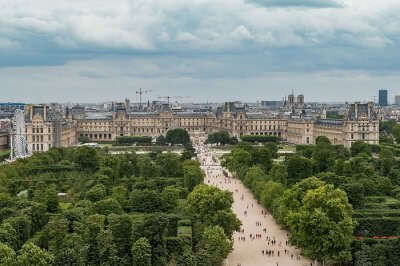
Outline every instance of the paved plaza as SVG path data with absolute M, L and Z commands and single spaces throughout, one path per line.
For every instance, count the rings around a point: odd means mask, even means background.
M 234 203 L 233 204 L 233 210 L 242 223 L 241 232 L 234 232 L 234 250 L 228 257 L 225 262 L 225 266 L 309 266 L 315 264 L 300 255 L 299 250 L 289 244 L 287 232 L 281 229 L 274 220 L 272 216 L 257 202 L 250 191 L 244 186 L 240 180 L 232 178 L 228 171 L 222 168 L 214 152 L 204 145 L 203 146 L 200 138 L 195 146 L 197 150 L 199 159 L 202 164 L 202 168 L 206 174 L 204 182 L 209 185 L 215 186 L 221 189 L 233 192 Z M 229 174 L 227 178 L 224 174 L 223 171 Z

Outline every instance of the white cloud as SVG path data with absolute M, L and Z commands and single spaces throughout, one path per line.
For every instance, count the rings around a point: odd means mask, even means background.
M 179 32 L 176 39 L 179 41 L 194 41 L 198 40 L 198 38 L 192 34 L 188 32 L 181 32 L 180 34 Z
M 65 87 L 67 83 L 82 90 L 96 87 L 96 77 L 127 85 L 132 81 L 136 87 L 140 82 L 151 83 L 149 79 L 156 79 L 157 87 L 168 86 L 168 80 L 180 80 L 178 84 L 190 84 L 193 89 L 197 86 L 215 86 L 204 80 L 211 79 L 224 79 L 223 85 L 235 83 L 235 78 L 252 79 L 252 84 L 257 87 L 256 77 L 283 71 L 298 73 L 338 70 L 376 71 L 380 74 L 400 70 L 400 37 L 400 2 L 396 0 L 348 0 L 339 8 L 333 8 L 338 1 L 327 1 L 332 4 L 323 5 L 320 0 L 295 0 L 304 4 L 295 6 L 294 0 L 282 0 L 280 5 L 261 6 L 247 0 L 85 0 L 0 0 L 0 69 L 11 66 L 48 65 L 60 65 L 60 68 L 51 67 L 42 73 L 40 80 L 52 80 L 67 73 L 69 78 L 80 80 L 82 84 L 64 80 L 55 86 L 50 82 L 44 82 L 42 86 Z M 9 83 L 10 89 L 22 84 L 22 78 L 20 84 L 15 80 Z M 306 84 L 304 79 L 293 74 L 292 76 Z M 263 0 L 271 3 L 277 0 Z M 35 67 L 29 67 L 28 74 Z
M 353 46 L 368 47 L 384 47 L 388 45 L 398 45 L 398 40 L 393 40 L 399 33 L 399 24 L 400 2 L 393 0 L 378 1 L 372 0 L 348 0 L 343 8 L 325 9 L 264 8 L 250 3 L 246 0 L 199 0 L 188 2 L 180 0 L 151 0 L 147 1 L 131 0 L 89 0 L 83 1 L 60 0 L 56 1 L 44 0 L 2 0 L 0 6 L 0 34 L 11 34 L 15 40 L 23 40 L 25 46 L 29 46 L 31 39 L 52 42 L 62 48 L 74 47 L 86 51 L 99 48 L 114 50 L 120 50 L 169 52 L 186 51 L 203 49 L 207 52 L 214 50 L 219 52 L 224 46 L 229 51 L 242 46 L 231 41 L 252 40 L 262 48 L 281 47 L 300 47 L 314 45 L 334 46 L 336 41 L 343 36 L 347 37 L 339 40 Z M 335 5 L 341 1 L 303 0 L 282 0 L 281 6 L 291 6 L 297 4 L 307 6 L 328 6 Z M 191 42 L 183 47 L 177 47 L 175 40 Z M 258 0 L 263 3 L 272 4 L 278 0 Z
M 232 39 L 241 40 L 249 40 L 254 39 L 254 37 L 248 30 L 245 26 L 241 25 L 234 30 L 229 34 L 234 38 Z

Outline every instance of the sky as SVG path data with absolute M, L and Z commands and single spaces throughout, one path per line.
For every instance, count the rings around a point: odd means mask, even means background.
M 29 103 L 52 102 L 94 102 L 122 100 L 127 97 L 133 101 L 139 101 L 136 92 L 140 87 L 149 91 L 142 99 L 156 100 L 163 96 L 184 96 L 178 101 L 203 102 L 280 100 L 294 89 L 295 94 L 304 94 L 307 101 L 339 102 L 344 101 L 371 101 L 381 88 L 389 89 L 390 102 L 400 91 L 400 0 L 165 0 L 0 0 L 0 101 L 20 101 Z

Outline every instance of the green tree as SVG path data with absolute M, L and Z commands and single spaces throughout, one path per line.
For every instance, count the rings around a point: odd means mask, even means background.
M 295 212 L 290 215 L 287 222 L 291 232 L 290 240 L 298 246 L 303 248 L 305 255 L 321 261 L 335 262 L 345 262 L 351 260 L 351 244 L 353 240 L 353 231 L 356 223 L 352 220 L 352 208 L 347 199 L 346 193 L 339 189 L 335 189 L 333 185 L 324 185 L 314 189 L 307 190 L 302 201 L 302 206 Z
M 85 147 L 80 147 L 76 149 L 75 154 L 75 158 L 74 162 L 78 164 L 81 170 L 85 170 L 94 172 L 94 171 L 98 169 L 99 165 L 99 161 L 96 149 L 89 147 L 83 146 Z
M 203 183 L 204 175 L 197 161 L 190 160 L 186 160 L 183 165 L 184 179 L 184 186 L 189 190 L 187 191 L 192 191 L 196 185 Z
M 103 215 L 107 215 L 106 216 L 112 213 L 121 214 L 122 212 L 122 208 L 118 201 L 113 198 L 108 198 L 96 202 L 95 205 L 96 212 Z
M 242 180 L 247 172 L 247 171 L 251 164 L 251 160 L 252 160 L 250 152 L 246 150 L 242 147 L 240 147 L 232 150 L 231 154 L 226 157 L 226 161 L 224 164 L 231 172 L 235 172 L 237 176 Z M 252 148 L 249 145 L 250 149 Z
M 44 236 L 46 237 L 48 248 L 50 252 L 55 253 L 61 249 L 65 235 L 68 233 L 68 220 L 63 217 L 59 216 L 53 216 L 45 227 L 44 232 Z
M 4 223 L 8 223 L 13 227 L 16 232 L 17 245 L 17 249 L 18 249 L 30 238 L 31 234 L 31 225 L 32 227 L 31 220 L 26 216 L 14 216 L 16 217 L 12 217 L 5 220 Z
M 151 266 L 152 248 L 152 247 L 147 239 L 148 238 L 142 237 L 135 242 L 132 247 L 132 253 L 133 261 L 132 265 L 137 266 Z
M 392 132 L 393 136 L 398 144 L 399 142 L 400 144 L 400 126 L 399 124 L 395 124 L 397 125 L 393 126 Z
M 5 244 L 4 244 L 0 242 L 0 266 L 9 266 L 16 265 L 16 255 L 14 250 Z
M 287 166 L 282 164 L 274 164 L 270 172 L 270 174 L 272 181 L 280 183 L 284 185 L 286 185 L 288 176 Z
M 118 201 L 122 208 L 125 209 L 128 207 L 128 201 L 129 203 L 128 196 L 128 192 L 127 188 L 123 185 L 119 185 L 112 188 L 112 198 Z
M 256 165 L 251 167 L 250 167 L 244 179 L 244 184 L 248 187 L 252 188 L 253 184 L 255 185 L 257 181 L 266 181 L 268 178 L 263 169 L 260 165 Z
M 199 245 L 198 249 L 200 250 L 199 255 L 203 260 L 207 262 L 207 265 L 222 265 L 222 263 L 227 256 L 233 249 L 233 243 L 229 240 L 225 234 L 223 229 L 219 226 L 214 226 L 205 228 L 202 239 Z
M 179 128 L 175 128 L 177 129 L 172 129 L 167 131 L 166 138 L 166 142 L 174 145 L 177 144 L 181 144 L 183 145 L 190 142 L 190 137 L 188 133 L 185 129 Z
M 191 248 L 186 248 L 183 253 L 178 256 L 177 262 L 177 266 L 192 266 L 196 265 L 196 259 L 192 252 Z
M 351 183 L 347 183 L 340 186 L 341 189 L 345 191 L 348 197 L 349 202 L 352 204 L 353 208 L 359 208 L 363 206 L 364 204 L 365 198 L 364 200 L 365 195 L 365 191 L 364 187 L 361 183 L 357 182 L 353 182 Z
M 157 137 L 156 140 L 156 144 L 161 146 L 166 145 L 166 141 L 167 142 L 165 137 L 162 135 L 161 135 Z
M 53 265 L 54 266 L 68 266 L 85 265 L 86 261 L 87 249 L 88 248 L 82 237 L 76 233 L 72 233 L 65 236 L 63 240 L 61 249 L 57 251 Z
M 287 220 L 289 216 L 298 211 L 298 209 L 302 206 L 302 202 L 303 198 L 308 190 L 317 188 L 324 185 L 325 183 L 319 179 L 315 177 L 312 177 L 302 180 L 294 185 L 289 189 L 285 190 L 281 198 L 277 218 L 284 226 L 288 226 Z
M 55 185 L 51 185 L 45 192 L 45 200 L 48 212 L 54 213 L 58 211 L 58 206 L 59 202 L 57 190 Z
M 230 134 L 226 131 L 220 131 L 208 135 L 206 142 L 206 143 L 215 144 L 219 144 L 223 145 L 228 144 L 235 144 L 235 140 L 228 135 Z M 237 143 L 237 138 L 236 141 Z
M 141 156 L 138 160 L 138 166 L 140 174 L 140 176 L 145 177 L 156 177 L 160 175 L 160 167 L 154 163 L 148 155 L 144 155 L 146 156 Z
M 354 266 L 372 266 L 374 265 L 370 257 L 371 252 L 370 247 L 364 244 L 361 247 L 361 249 L 359 251 L 355 252 L 354 261 Z
M 303 179 L 310 177 L 312 174 L 312 161 L 306 158 L 297 156 L 293 156 L 295 157 L 291 157 L 286 161 L 288 176 L 288 184 L 293 184 Z
M 152 248 L 152 252 L 151 265 L 163 265 L 167 264 L 167 257 L 168 255 L 166 247 L 166 238 L 168 227 L 169 220 L 167 215 L 163 213 L 153 213 L 146 216 L 142 224 L 136 230 L 134 239 L 138 239 L 144 236 L 148 240 Z
M 19 241 L 18 237 L 17 232 L 11 224 L 7 222 L 2 222 L 4 223 L 0 224 L 0 243 L 3 243 L 14 249 L 18 249 L 19 245 Z
M 112 232 L 109 230 L 103 230 L 98 234 L 97 238 L 99 253 L 100 266 L 112 266 L 117 265 L 119 264 L 119 260 L 116 246 L 113 240 Z
M 105 216 L 95 214 L 97 215 L 92 215 L 87 217 L 85 221 L 85 228 L 84 235 L 85 233 L 84 239 L 88 246 L 87 255 L 87 264 L 92 265 L 99 265 L 100 263 L 99 254 L 99 250 L 98 241 L 97 241 L 99 233 L 104 229 L 105 217 Z
M 179 177 L 183 175 L 183 173 L 182 164 L 178 155 L 170 152 L 168 153 L 162 154 L 158 154 L 156 160 L 157 165 L 159 166 L 161 171 L 161 175 L 164 177 Z
M 333 168 L 335 161 L 335 153 L 331 146 L 329 142 L 321 141 L 320 142 L 314 149 L 312 157 L 315 163 L 316 168 L 318 172 L 322 172 L 327 171 Z
M 90 141 L 89 137 L 87 136 L 80 136 L 79 138 L 78 136 L 78 141 L 81 143 L 86 144 L 84 143 L 89 143 Z
M 325 136 L 318 136 L 316 139 L 316 144 L 319 145 L 330 145 L 331 143 L 329 139 L 330 138 L 328 138 Z
M 272 158 L 271 153 L 269 149 L 265 147 L 260 148 L 254 149 L 254 150 L 251 155 L 252 157 L 252 165 L 260 165 L 266 174 L 267 173 L 268 173 L 272 166 Z
M 152 212 L 161 211 L 162 209 L 162 199 L 161 195 L 157 192 L 153 190 L 145 189 L 141 190 L 135 189 L 131 192 L 130 199 L 130 203 L 131 209 L 132 211 L 143 212 Z
M 104 185 L 102 184 L 98 184 L 94 186 L 86 193 L 86 198 L 91 201 L 94 202 L 104 199 L 106 195 L 106 189 Z
M 131 256 L 132 234 L 132 221 L 129 215 L 125 214 L 121 215 L 112 214 L 108 216 L 109 229 L 112 231 L 113 240 L 117 248 L 118 256 L 124 264 L 129 264 Z
M 239 230 L 241 223 L 240 221 L 232 211 L 231 207 L 233 202 L 232 192 L 222 191 L 217 188 L 205 185 L 198 185 L 189 195 L 187 199 L 188 209 L 189 212 L 195 220 L 201 222 L 202 224 L 211 226 L 218 225 L 222 227 L 229 238 L 231 237 L 234 231 Z
M 261 202 L 264 207 L 271 211 L 274 211 L 272 210 L 273 204 L 274 202 L 280 199 L 285 190 L 284 186 L 280 183 L 269 181 L 263 185 L 263 188 L 260 197 Z
M 15 265 L 24 266 L 33 266 L 31 265 L 40 266 L 51 266 L 54 261 L 54 256 L 46 251 L 40 248 L 32 243 L 28 242 L 22 248 L 18 253 L 20 254 L 17 257 L 17 264 Z
M 181 190 L 178 189 L 174 187 L 165 187 L 162 192 L 161 195 L 162 200 L 163 204 L 165 210 L 170 210 L 174 209 L 177 205 L 177 201 L 180 197 Z
M 387 176 L 391 171 L 391 170 L 395 164 L 395 159 L 393 154 L 390 150 L 386 149 L 382 149 L 380 152 L 379 159 L 379 165 L 380 171 L 382 175 Z
M 357 141 L 353 143 L 350 149 L 351 153 L 351 156 L 354 157 L 360 154 L 360 153 L 364 153 L 369 155 L 371 153 L 371 149 L 369 145 L 366 143 L 361 141 Z

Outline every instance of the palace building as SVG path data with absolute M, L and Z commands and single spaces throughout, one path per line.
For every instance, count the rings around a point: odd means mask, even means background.
M 78 106 L 66 110 L 65 114 L 53 111 L 46 105 L 27 105 L 25 109 L 27 141 L 31 152 L 46 151 L 52 147 L 67 147 L 78 143 L 78 137 L 87 136 L 91 142 L 112 141 L 121 136 L 149 136 L 156 137 L 160 135 L 165 135 L 168 130 L 176 128 L 184 128 L 190 133 L 201 132 L 210 133 L 222 130 L 226 130 L 233 136 L 239 137 L 245 135 L 264 135 L 279 136 L 282 140 L 295 144 L 314 144 L 317 136 L 327 136 L 333 144 L 340 144 L 349 148 L 354 141 L 360 140 L 373 144 L 379 144 L 379 113 L 372 103 L 363 104 L 359 103 L 347 105 L 344 120 L 333 120 L 325 119 L 326 112 L 317 118 L 301 116 L 292 117 L 279 114 L 274 116 L 260 112 L 249 112 L 246 106 L 229 102 L 220 107 L 216 112 L 209 111 L 174 111 L 165 106 L 157 111 L 147 112 L 132 112 L 126 109 L 126 104 L 119 104 L 110 112 L 85 112 L 84 108 Z M 296 103 L 304 106 L 303 95 Z M 293 103 L 294 99 L 290 97 L 289 102 Z

